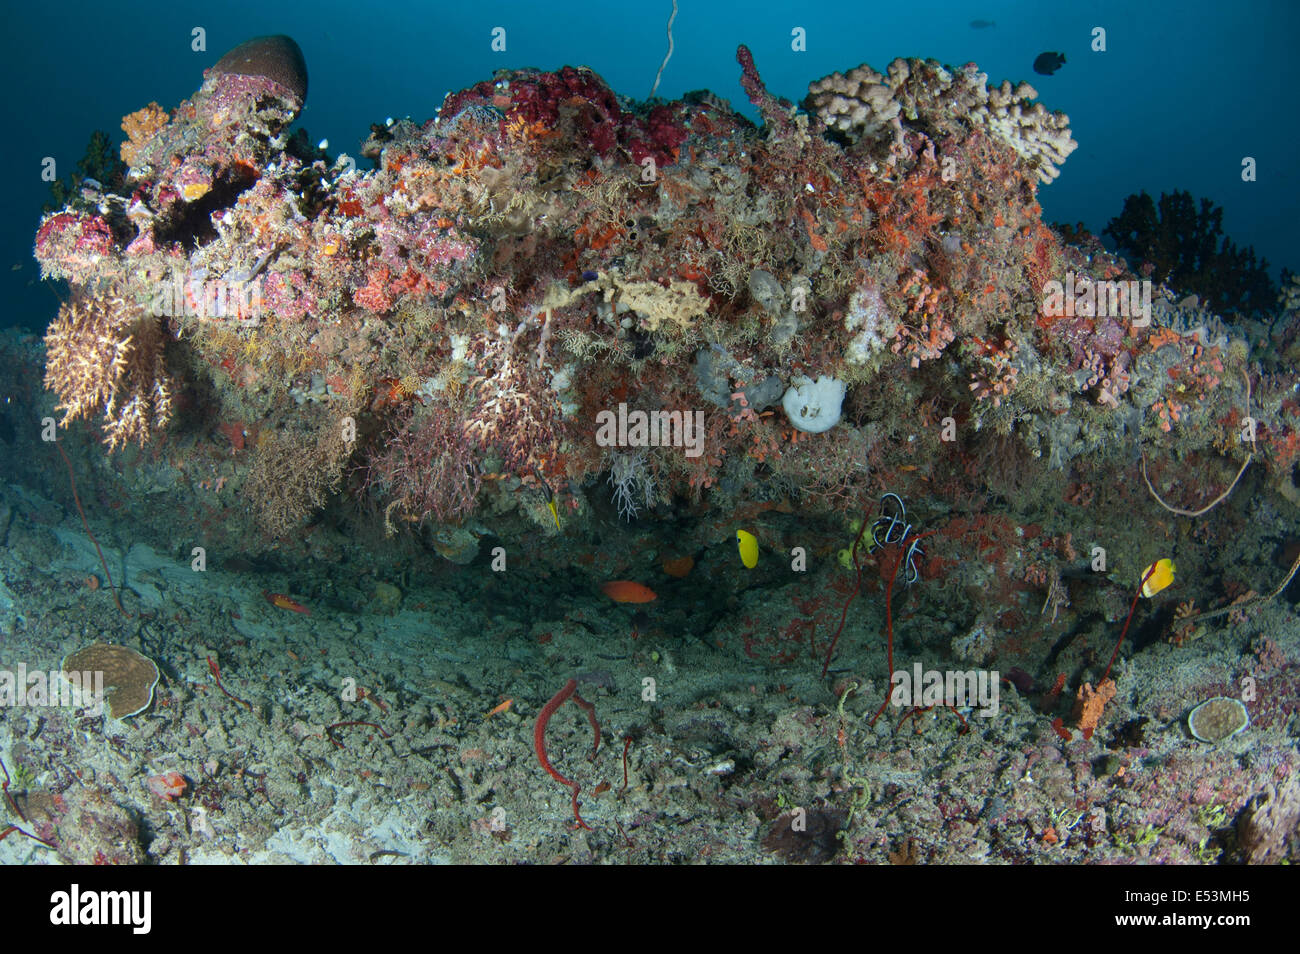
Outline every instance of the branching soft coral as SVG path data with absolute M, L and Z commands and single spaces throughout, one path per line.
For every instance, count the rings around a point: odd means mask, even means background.
M 165 334 L 158 319 L 138 304 L 116 295 L 80 295 L 62 306 L 46 335 L 47 359 L 45 385 L 59 396 L 58 410 L 63 411 L 62 425 L 103 414 L 106 442 L 112 449 L 129 442 L 145 443 L 157 431 L 165 427 L 170 416 L 173 385 L 164 365 Z
M 460 420 L 450 408 L 437 403 L 433 408 L 406 421 L 386 443 L 381 453 L 371 460 L 369 482 L 391 498 L 390 509 L 395 506 L 402 514 L 415 521 L 430 516 L 440 522 L 456 521 L 473 511 L 480 481 L 473 464 L 473 449 Z
M 466 424 L 466 433 L 484 449 L 500 456 L 504 471 L 522 476 L 534 471 L 553 476 L 563 471 L 560 462 L 559 410 L 555 394 L 544 377 L 526 357 L 507 352 L 494 374 L 474 378 L 471 383 L 476 405 Z
M 141 109 L 129 114 L 122 119 L 121 128 L 129 138 L 120 147 L 121 158 L 129 167 L 134 165 L 141 146 L 155 135 L 169 120 L 169 114 L 154 101 Z
M 320 415 L 307 427 L 289 428 L 269 436 L 259 448 L 244 488 L 245 495 L 252 503 L 262 529 L 274 537 L 282 537 L 297 529 L 305 518 L 325 505 L 341 484 L 345 467 L 353 448 L 353 442 L 346 439 L 348 431 L 346 424 L 353 409 L 346 406 L 332 419 Z

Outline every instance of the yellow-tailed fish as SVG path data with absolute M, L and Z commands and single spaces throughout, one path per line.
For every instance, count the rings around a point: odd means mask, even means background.
M 557 529 L 561 529 L 558 517 L 558 512 L 553 493 L 547 482 L 542 476 L 538 470 L 534 467 L 532 471 L 539 484 L 541 490 L 544 496 L 547 507 L 551 513 L 556 525 Z
M 1175 565 L 1171 559 L 1165 558 L 1143 570 L 1142 577 L 1145 581 L 1142 585 L 1142 596 L 1149 598 L 1174 583 Z
M 759 554 L 758 541 L 754 535 L 744 530 L 736 530 L 739 553 L 743 564 L 746 568 L 753 569 L 757 565 Z

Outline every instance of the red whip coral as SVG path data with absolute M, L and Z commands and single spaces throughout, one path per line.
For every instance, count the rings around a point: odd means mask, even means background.
M 564 687 L 549 700 L 539 714 L 534 731 L 534 744 L 539 761 L 548 774 L 561 784 L 571 789 L 572 797 L 572 807 L 577 826 L 586 830 L 591 830 L 580 815 L 578 797 L 580 785 L 559 773 L 551 764 L 547 755 L 545 743 L 545 734 L 548 722 L 554 713 L 570 698 L 585 711 L 592 726 L 595 739 L 593 750 L 590 759 L 594 759 L 598 751 L 601 737 L 600 727 L 595 715 L 593 704 L 586 701 L 576 692 L 577 684 L 576 679 L 570 678 Z

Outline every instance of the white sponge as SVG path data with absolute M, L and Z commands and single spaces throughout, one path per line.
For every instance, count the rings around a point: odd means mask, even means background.
M 789 420 L 796 429 L 808 433 L 822 433 L 833 427 L 840 420 L 842 403 L 847 388 L 844 383 L 832 377 L 822 376 L 814 382 L 805 376 L 796 376 L 791 379 L 791 385 L 785 393 L 782 403 Z

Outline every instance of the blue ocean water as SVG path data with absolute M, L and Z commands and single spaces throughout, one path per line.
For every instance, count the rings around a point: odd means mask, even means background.
M 1288 0 L 1164 0 L 1037 3 L 1012 0 L 921 0 L 907 4 L 678 1 L 673 52 L 658 92 L 668 99 L 694 89 L 712 89 L 751 116 L 734 58 L 737 43 L 749 44 L 768 87 L 797 102 L 812 79 L 866 62 L 882 70 L 895 56 L 931 57 L 956 66 L 974 60 L 993 81 L 1030 79 L 1048 108 L 1068 112 L 1079 147 L 1057 182 L 1039 191 L 1046 219 L 1102 229 L 1131 192 L 1186 190 L 1225 206 L 1224 232 L 1268 258 L 1274 272 L 1297 265 L 1294 231 L 1300 216 L 1300 162 L 1292 145 L 1293 91 L 1300 87 L 1300 65 L 1291 54 L 1300 29 L 1300 5 Z M 446 92 L 477 82 L 501 67 L 588 65 L 625 96 L 645 98 L 665 53 L 671 2 L 562 4 L 411 2 L 181 2 L 158 6 L 74 1 L 11 6 L 3 35 L 4 123 L 10 147 L 1 153 L 0 293 L 6 303 L 0 322 L 41 328 L 56 302 L 39 284 L 31 254 L 32 234 L 49 186 L 39 178 L 44 157 L 55 157 L 60 176 L 70 172 L 94 128 L 120 139 L 119 118 L 153 100 L 169 108 L 196 89 L 204 70 L 231 47 L 255 34 L 291 34 L 305 51 L 312 86 L 300 124 L 339 151 L 354 150 L 371 125 L 389 116 L 431 117 Z M 1063 52 L 1068 63 L 1050 78 L 1032 73 L 1034 56 L 1047 50 Z M 1256 158 L 1258 181 L 1242 182 L 1241 161 Z M 794 29 L 806 30 L 806 51 L 791 49 Z M 505 28 L 505 51 L 491 49 L 495 27 Z M 1094 28 L 1105 30 L 1105 52 L 1093 52 Z M 195 29 L 204 30 L 204 50 L 192 50 Z

